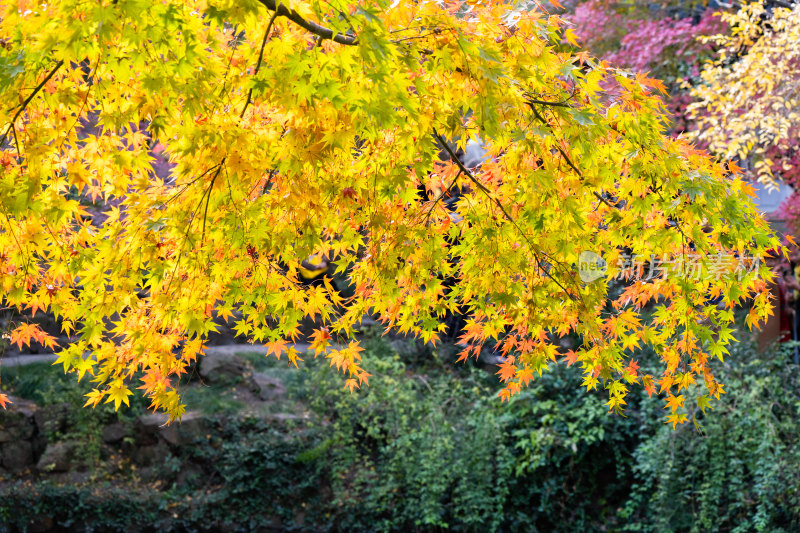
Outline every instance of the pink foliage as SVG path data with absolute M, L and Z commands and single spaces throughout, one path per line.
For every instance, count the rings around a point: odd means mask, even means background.
M 575 32 L 579 37 L 583 45 L 592 52 L 600 56 L 617 48 L 622 37 L 633 29 L 632 21 L 603 5 L 602 0 L 590 0 L 577 6 L 573 15 L 569 19 L 574 25 Z
M 800 135 L 800 127 L 795 127 L 790 130 L 787 138 L 777 143 L 764 154 L 773 162 L 770 170 L 797 191 L 783 202 L 779 210 L 780 215 L 786 220 L 794 235 L 800 234 L 800 194 L 797 193 L 800 189 L 800 146 L 796 145 L 796 140 Z
M 726 25 L 708 9 L 696 24 L 692 18 L 674 19 L 670 18 L 656 19 L 640 19 L 627 17 L 605 4 L 604 0 L 589 0 L 578 5 L 570 20 L 583 45 L 601 58 L 621 67 L 643 72 L 666 66 L 685 67 L 688 63 L 688 75 L 699 76 L 699 62 L 710 49 L 710 45 L 701 43 L 696 39 L 701 36 L 708 36 L 723 32 Z
M 724 23 L 709 10 L 696 25 L 691 18 L 679 19 L 643 20 L 637 21 L 632 30 L 623 37 L 618 50 L 606 55 L 605 59 L 612 63 L 638 71 L 647 71 L 659 66 L 679 61 L 689 63 L 691 76 L 699 75 L 698 59 L 710 51 L 710 45 L 701 43 L 696 38 L 717 34 L 724 30 Z
M 725 23 L 711 10 L 707 10 L 699 20 L 692 18 L 673 19 L 668 17 L 659 19 L 625 15 L 615 10 L 604 0 L 589 0 L 578 5 L 569 20 L 574 26 L 574 30 L 585 47 L 600 58 L 620 67 L 639 72 L 649 72 L 651 76 L 665 80 L 671 94 L 666 103 L 674 118 L 672 133 L 677 135 L 693 127 L 686 114 L 687 105 L 693 100 L 682 87 L 682 82 L 699 77 L 701 63 L 711 55 L 712 49 L 710 44 L 699 42 L 698 37 L 722 33 L 726 30 Z

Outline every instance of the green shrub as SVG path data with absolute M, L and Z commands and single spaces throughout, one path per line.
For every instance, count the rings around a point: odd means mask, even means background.
M 396 355 L 391 355 L 384 344 L 376 342 L 364 353 L 364 362 L 374 374 L 368 386 L 353 394 L 343 390 L 341 376 L 321 368 L 308 375 L 303 397 L 313 412 L 325 422 L 320 431 L 325 438 L 319 447 L 304 454 L 303 458 L 324 466 L 330 479 L 333 496 L 332 523 L 339 530 L 367 529 L 380 531 L 440 528 L 479 530 L 496 530 L 503 521 L 503 507 L 508 494 L 507 479 L 513 475 L 513 461 L 505 433 L 505 420 L 493 405 L 491 384 L 493 380 L 477 370 L 464 372 L 465 376 L 441 373 L 433 377 L 411 373 Z
M 427 365 L 424 374 L 379 339 L 368 340 L 363 362 L 371 371 L 370 385 L 352 394 L 343 388 L 343 378 L 322 359 L 307 358 L 308 368 L 290 372 L 266 369 L 283 379 L 291 397 L 284 405 L 305 410 L 289 418 L 217 416 L 206 435 L 193 445 L 176 447 L 161 469 L 159 487 L 133 478 L 116 480 L 116 486 L 93 484 L 60 487 L 50 483 L 0 485 L 0 522 L 21 531 L 43 516 L 59 527 L 76 527 L 97 531 L 118 531 L 118 524 L 164 531 L 258 531 L 270 528 L 323 531 L 633 531 L 797 531 L 800 527 L 800 453 L 797 449 L 799 396 L 798 369 L 785 352 L 758 356 L 750 344 L 740 343 L 716 370 L 728 393 L 708 413 L 695 412 L 695 422 L 675 429 L 663 423 L 663 402 L 642 392 L 630 394 L 626 417 L 608 414 L 602 393 L 578 390 L 579 370 L 558 365 L 505 405 L 494 396 L 499 388 L 494 375 L 476 368 Z M 43 403 L 65 393 L 58 380 L 49 384 L 21 374 L 16 381 L 17 390 L 34 389 Z M 654 363 L 654 353 L 639 353 L 642 369 Z M 689 389 L 686 404 L 691 405 L 698 391 Z
M 750 344 L 744 343 L 734 348 L 722 367 L 720 377 L 728 392 L 705 414 L 698 412 L 698 427 L 688 424 L 675 430 L 665 425 L 636 449 L 630 498 L 620 515 L 629 521 L 626 530 L 668 532 L 745 531 L 800 531 L 800 424 L 800 390 L 797 366 L 791 364 L 787 350 L 759 355 Z

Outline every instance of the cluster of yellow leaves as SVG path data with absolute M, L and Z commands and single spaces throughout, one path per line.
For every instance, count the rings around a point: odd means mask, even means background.
M 707 354 L 723 355 L 733 308 L 754 296 L 754 318 L 769 312 L 763 265 L 694 280 L 679 268 L 649 280 L 632 281 L 621 297 L 609 298 L 607 278 L 583 284 L 575 267 L 584 249 L 603 255 L 614 278 L 623 249 L 642 257 L 684 257 L 691 249 L 707 272 L 718 253 L 758 258 L 777 244 L 753 205 L 746 184 L 685 143 L 667 138 L 659 82 L 610 68 L 567 46 L 561 20 L 540 10 L 513 9 L 505 2 L 271 1 L 67 0 L 47 3 L 0 2 L 0 122 L 0 218 L 0 297 L 7 305 L 54 311 L 78 340 L 60 351 L 58 363 L 97 384 L 86 404 L 127 404 L 136 375 L 152 406 L 178 418 L 185 411 L 176 388 L 219 319 L 295 366 L 302 360 L 291 347 L 304 319 L 319 321 L 311 348 L 348 376 L 344 385 L 352 390 L 368 382 L 357 343 L 343 343 L 365 314 L 374 314 L 387 326 L 435 343 L 448 313 L 466 314 L 463 358 L 474 356 L 491 340 L 508 356 L 500 371 L 507 399 L 561 357 L 554 338 L 577 333 L 583 344 L 565 358 L 583 369 L 587 388 L 606 387 L 611 410 L 622 410 L 629 385 L 637 383 L 668 398 L 701 377 L 711 397 L 723 391 L 712 375 Z M 327 275 L 310 285 L 298 275 L 308 257 L 327 257 L 332 271 L 351 282 L 354 295 L 343 299 Z M 629 354 L 646 344 L 664 355 L 663 376 L 643 375 Z M 481 167 L 465 168 L 456 151 L 480 139 L 489 157 Z M 642 319 L 643 311 L 655 306 L 655 324 Z M 457 190 L 461 196 L 447 208 L 444 204 Z M 155 160 L 166 153 L 168 168 Z
M 702 82 L 690 92 L 697 99 L 689 107 L 689 113 L 697 123 L 697 128 L 692 132 L 693 138 L 706 144 L 711 151 L 727 159 L 751 160 L 753 171 L 760 181 L 771 184 L 775 179 L 772 168 L 772 161 L 764 154 L 767 148 L 791 138 L 791 133 L 800 123 L 800 102 L 798 68 L 800 64 L 800 4 L 789 7 L 771 7 L 769 14 L 763 0 L 743 4 L 738 12 L 720 14 L 730 28 L 729 33 L 705 38 L 720 49 L 717 59 L 706 65 L 701 74 Z

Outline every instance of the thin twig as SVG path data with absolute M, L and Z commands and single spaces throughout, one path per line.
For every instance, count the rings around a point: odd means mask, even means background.
M 17 136 L 16 129 L 13 123 L 11 125 L 11 131 L 12 131 L 16 149 L 17 155 L 17 162 L 21 164 L 22 160 L 21 155 L 20 148 Z
M 224 165 L 225 159 L 223 158 L 215 173 L 210 182 L 206 197 L 206 203 L 204 213 L 202 230 L 201 237 L 201 243 L 203 243 L 205 234 L 206 228 L 207 215 L 210 201 L 211 193 L 216 180 L 220 173 Z M 202 196 L 201 199 L 202 202 Z
M 266 28 L 262 42 L 256 66 L 253 74 L 254 78 L 258 74 L 263 58 L 264 49 L 275 20 L 278 15 L 277 10 L 270 19 Z M 253 89 L 252 86 L 248 92 L 247 99 L 239 118 L 243 118 L 244 114 L 252 100 L 252 95 Z
M 163 203 L 161 207 L 165 206 L 185 191 L 193 184 L 199 180 L 207 174 L 212 171 L 219 167 L 221 163 L 211 167 L 195 178 L 188 183 L 183 186 L 181 190 L 177 192 Z
M 458 178 L 462 173 L 462 171 L 459 167 L 459 171 L 453 179 L 451 183 L 434 201 L 426 216 L 426 228 L 429 224 L 430 217 L 440 199 L 444 197 L 447 194 L 449 194 L 449 192 L 455 184 Z
M 528 236 L 511 216 L 499 200 L 493 195 L 491 191 L 476 178 L 464 165 L 450 147 L 444 138 L 434 128 L 434 135 L 440 144 L 442 144 L 452 160 L 458 165 L 460 169 L 470 180 L 480 190 L 496 205 L 506 219 L 516 228 L 519 233 L 525 240 L 539 267 L 545 275 L 552 281 L 572 300 L 577 300 L 576 296 L 568 291 L 561 283 L 542 267 L 540 259 L 538 258 L 536 248 L 530 240 Z
M 63 64 L 63 60 L 59 60 L 53 68 L 26 99 L 25 99 L 20 108 L 15 114 L 9 124 L 9 126 L 0 138 L 0 146 L 2 146 L 9 132 L 12 128 L 16 121 L 36 95 L 53 76 Z
M 59 151 L 66 141 L 70 133 L 75 127 L 79 121 L 87 103 L 91 89 L 94 85 L 93 81 L 96 76 L 103 54 L 102 50 L 98 55 L 98 57 L 94 69 L 90 77 L 88 85 L 80 108 L 74 120 L 71 125 L 65 132 L 64 139 L 59 147 Z

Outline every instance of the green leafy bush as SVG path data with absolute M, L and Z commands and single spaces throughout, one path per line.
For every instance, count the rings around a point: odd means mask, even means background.
M 734 349 L 723 365 L 722 379 L 728 393 L 707 413 L 697 412 L 698 427 L 687 425 L 675 431 L 665 425 L 650 438 L 643 440 L 634 453 L 635 462 L 630 497 L 620 515 L 629 521 L 626 530 L 663 532 L 750 531 L 790 532 L 800 529 L 800 411 L 800 390 L 797 366 L 791 364 L 786 350 L 758 355 L 752 345 L 744 343 Z
M 559 365 L 539 378 L 528 389 L 505 405 L 494 397 L 499 386 L 494 376 L 478 368 L 427 364 L 424 374 L 376 338 L 362 356 L 374 373 L 368 386 L 353 394 L 342 389 L 342 378 L 321 359 L 307 361 L 314 369 L 280 373 L 291 397 L 286 402 L 304 409 L 290 416 L 235 417 L 228 414 L 214 418 L 207 434 L 192 444 L 175 447 L 161 469 L 157 491 L 151 481 L 116 478 L 113 485 L 30 483 L 0 483 L 0 533 L 38 525 L 44 517 L 55 527 L 100 531 L 119 531 L 119 524 L 162 531 L 261 531 L 268 529 L 323 531 L 603 531 L 796 531 L 800 526 L 800 453 L 796 448 L 800 387 L 797 370 L 785 352 L 758 356 L 751 345 L 741 342 L 719 367 L 719 377 L 728 391 L 710 412 L 695 411 L 696 422 L 675 430 L 663 422 L 662 403 L 643 394 L 630 396 L 627 417 L 608 415 L 601 393 L 577 392 L 578 370 Z M 642 368 L 650 366 L 654 354 L 640 353 Z M 40 392 L 62 385 L 42 382 L 35 387 Z M 691 388 L 684 393 L 690 406 L 697 395 Z

